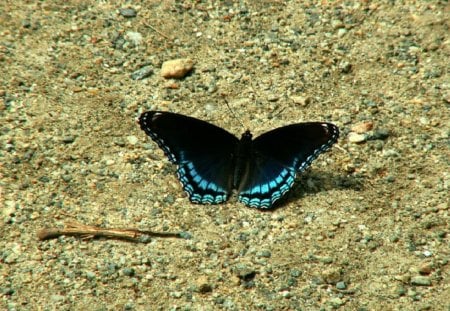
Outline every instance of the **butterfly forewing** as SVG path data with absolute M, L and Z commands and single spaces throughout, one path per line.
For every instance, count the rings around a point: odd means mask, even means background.
M 150 111 L 142 114 L 139 119 L 140 126 L 159 146 L 163 150 L 170 161 L 178 165 L 178 176 L 191 201 L 195 203 L 209 203 L 214 204 L 224 202 L 231 191 L 231 182 L 229 173 L 232 169 L 233 153 L 239 141 L 235 136 L 217 126 L 204 121 L 174 113 L 155 111 Z
M 330 123 L 309 122 L 290 125 L 267 132 L 256 138 L 253 142 L 253 149 L 250 161 L 249 170 L 245 179 L 241 181 L 239 200 L 250 207 L 266 208 L 270 207 L 292 187 L 297 173 L 306 169 L 317 156 L 331 147 L 337 140 L 339 136 L 338 128 L 334 125 Z

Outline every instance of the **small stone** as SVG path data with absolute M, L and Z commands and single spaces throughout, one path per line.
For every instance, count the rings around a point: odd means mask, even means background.
M 393 175 L 389 175 L 385 177 L 385 181 L 389 183 L 393 183 L 395 181 L 395 177 Z
M 127 18 L 132 18 L 137 16 L 137 11 L 133 8 L 120 8 L 119 11 L 120 15 Z
M 447 91 L 443 93 L 442 98 L 446 103 L 450 103 L 450 91 Z
M 274 94 L 270 94 L 267 99 L 269 102 L 275 102 L 279 100 L 279 96 Z
M 128 31 L 125 35 L 125 39 L 128 41 L 132 42 L 135 46 L 137 46 L 141 44 L 143 40 L 143 38 L 142 34 L 138 32 Z
M 174 291 L 176 292 L 171 292 L 169 295 L 174 298 L 181 298 L 183 294 L 181 291 Z
M 285 298 L 291 298 L 292 296 L 291 292 L 287 290 L 285 290 L 281 292 L 282 297 Z
M 86 274 L 86 278 L 89 280 L 94 280 L 96 276 L 94 272 L 90 271 L 87 271 Z
M 351 131 L 356 133 L 359 134 L 365 133 L 371 130 L 372 130 L 373 126 L 373 122 L 371 121 L 366 121 L 368 122 L 364 122 L 354 125 L 351 129 Z
M 407 292 L 407 291 L 403 285 L 399 285 L 394 289 L 396 294 L 399 296 L 404 296 Z
M 345 26 L 343 22 L 340 20 L 334 19 L 336 20 L 332 20 L 331 22 L 331 26 L 335 29 L 343 28 Z
M 196 286 L 195 291 L 199 292 L 200 293 L 205 293 L 212 292 L 213 289 L 212 288 L 211 284 L 209 284 L 208 278 L 205 276 L 200 276 L 196 281 Z
M 328 302 L 332 307 L 336 308 L 340 307 L 343 303 L 342 299 L 341 299 L 337 297 L 333 298 L 331 298 Z
M 61 295 L 54 294 L 56 295 L 51 295 L 50 298 L 50 300 L 56 303 L 56 302 L 60 302 L 65 300 L 65 296 Z
M 340 290 L 345 290 L 347 287 L 346 283 L 342 281 L 336 283 L 336 288 Z
M 292 269 L 290 272 L 290 274 L 291 276 L 296 278 L 300 276 L 301 276 L 302 273 L 303 272 L 297 269 Z
M 16 205 L 14 201 L 9 201 L 8 199 L 5 203 L 4 207 L 2 209 L 2 214 L 5 216 L 9 216 L 13 215 L 16 211 Z
M 193 236 L 189 232 L 183 231 L 179 233 L 179 237 L 185 239 L 192 239 Z
M 115 144 L 120 147 L 125 147 L 125 141 L 121 138 L 118 138 L 114 139 L 114 144 Z
M 424 256 L 427 257 L 431 257 L 433 254 L 431 251 L 427 250 L 426 249 L 423 253 Z
M 22 27 L 25 28 L 31 28 L 32 25 L 30 20 L 28 19 L 26 19 L 22 21 Z
M 347 29 L 343 28 L 339 28 L 337 32 L 337 36 L 339 37 L 343 37 L 347 32 Z
M 134 80 L 141 80 L 146 78 L 150 76 L 153 72 L 153 70 L 151 66 L 145 66 L 135 71 L 131 74 L 131 78 Z
M 386 150 L 383 150 L 382 155 L 383 157 L 388 158 L 397 158 L 401 156 L 395 149 L 390 149 Z
M 249 280 L 253 279 L 256 274 L 256 272 L 253 268 L 246 266 L 248 265 L 241 264 L 237 264 L 233 269 L 234 274 L 240 279 L 245 280 Z
M 327 269 L 322 272 L 322 276 L 326 283 L 330 284 L 334 284 L 338 283 L 341 279 L 341 275 L 339 270 L 337 269 Z
M 271 252 L 267 250 L 262 250 L 264 251 L 260 251 L 256 253 L 256 257 L 260 257 L 269 258 L 271 257 Z
M 127 135 L 127 140 L 130 145 L 135 145 L 137 144 L 139 140 L 136 136 L 132 135 L 128 136 Z
M 423 286 L 430 286 L 431 284 L 431 279 L 427 276 L 415 276 L 411 278 L 411 283 L 412 285 Z
M 297 96 L 292 96 L 291 99 L 294 103 L 304 107 L 308 106 L 312 102 L 312 98 L 311 97 Z
M 339 65 L 340 66 L 338 66 L 341 72 L 345 74 L 350 73 L 352 70 L 352 64 L 346 61 L 342 61 Z
M 429 275 L 433 270 L 433 264 L 430 262 L 424 262 L 420 265 L 418 270 L 421 275 Z
M 75 141 L 75 137 L 70 135 L 62 137 L 61 141 L 66 144 L 69 144 L 74 142 Z
M 163 63 L 161 70 L 161 76 L 167 79 L 171 78 L 175 78 L 178 79 L 182 78 L 192 70 L 194 62 L 190 59 L 176 59 L 174 60 L 170 60 Z
M 390 134 L 388 129 L 379 129 L 374 131 L 370 138 L 372 140 L 384 140 L 388 138 Z
M 124 268 L 123 270 L 123 274 L 127 276 L 134 276 L 135 274 L 135 270 L 132 268 Z
M 68 174 L 64 174 L 60 176 L 62 177 L 61 178 L 64 180 L 62 181 L 69 182 L 72 180 L 72 175 Z
M 365 134 L 359 134 L 354 132 L 350 132 L 347 138 L 349 142 L 354 143 L 361 143 L 366 141 L 367 137 Z

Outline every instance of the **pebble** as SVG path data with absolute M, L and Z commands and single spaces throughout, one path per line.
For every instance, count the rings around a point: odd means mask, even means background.
M 135 145 L 137 144 L 139 140 L 136 136 L 132 135 L 128 136 L 127 135 L 127 140 L 130 145 Z
M 426 257 L 431 257 L 433 254 L 431 251 L 427 250 L 423 252 L 423 255 Z
M 61 175 L 62 180 L 66 182 L 70 182 L 72 179 L 72 175 L 68 174 L 65 174 Z
M 427 276 L 415 276 L 411 278 L 411 283 L 412 285 L 423 286 L 430 286 L 431 284 L 431 279 Z
M 200 276 L 196 281 L 195 291 L 199 292 L 200 293 L 205 293 L 212 292 L 213 289 L 211 284 L 209 282 L 207 277 L 205 276 Z
M 372 121 L 369 121 L 365 122 L 359 123 L 355 125 L 351 128 L 351 131 L 356 133 L 359 134 L 365 133 L 371 130 L 372 130 L 373 126 L 373 122 Z
M 328 302 L 329 304 L 335 308 L 336 308 L 340 307 L 343 303 L 342 299 L 341 299 L 337 297 L 333 298 L 331 298 Z
M 183 294 L 181 291 L 174 291 L 176 292 L 171 292 L 169 295 L 174 298 L 181 298 Z
M 269 258 L 271 257 L 271 252 L 267 250 L 262 250 L 264 251 L 260 251 L 256 253 L 256 257 L 260 257 Z
M 137 46 L 141 44 L 143 40 L 143 38 L 142 34 L 138 32 L 128 31 L 125 35 L 125 39 L 128 41 L 132 42 L 135 46 Z
M 346 283 L 342 281 L 336 283 L 336 288 L 340 290 L 345 290 L 347 287 Z
M 69 144 L 74 142 L 75 141 L 75 137 L 70 135 L 62 137 L 61 141 L 66 144 Z
M 342 73 L 346 74 L 351 72 L 352 70 L 352 64 L 346 61 L 342 61 L 338 66 L 341 72 Z
M 256 272 L 254 269 L 246 265 L 242 264 L 237 264 L 233 269 L 234 274 L 240 279 L 244 279 L 245 280 L 253 278 L 255 276 Z
M 59 302 L 64 301 L 65 297 L 66 296 L 60 295 L 54 294 L 56 295 L 51 295 L 50 298 L 51 301 L 55 302 Z
M 86 278 L 89 280 L 94 280 L 96 276 L 96 275 L 95 273 L 91 271 L 87 271 L 86 274 Z
M 425 275 L 429 275 L 433 270 L 433 264 L 430 262 L 422 262 L 418 270 L 420 274 Z
M 354 132 L 350 132 L 347 138 L 349 142 L 354 143 L 361 143 L 366 141 L 367 139 L 367 135 L 363 134 L 359 134 Z
M 388 129 L 378 129 L 374 131 L 370 137 L 371 140 L 384 140 L 388 138 L 390 134 Z
M 153 70 L 151 66 L 145 66 L 135 71 L 131 74 L 131 78 L 134 80 L 141 80 L 146 78 L 150 76 L 153 72 Z
M 135 270 L 132 268 L 124 268 L 122 271 L 124 275 L 129 276 L 134 276 L 135 274 Z
M 127 18 L 132 18 L 137 16 L 137 11 L 133 8 L 120 8 L 119 11 L 120 15 Z
M 291 100 L 296 104 L 301 105 L 299 106 L 305 107 L 312 103 L 312 99 L 311 97 L 297 96 L 291 96 Z
M 337 36 L 339 37 L 343 37 L 347 32 L 347 29 L 343 28 L 339 28 L 337 32 Z
M 407 291 L 403 285 L 399 285 L 394 288 L 394 290 L 395 294 L 399 296 L 404 296 L 407 292 Z
M 16 211 L 15 201 L 11 201 L 7 200 L 9 201 L 5 201 L 5 204 L 1 211 L 4 216 L 9 216 L 13 215 Z
M 341 275 L 339 270 L 337 269 L 326 269 L 322 272 L 322 276 L 327 284 L 334 284 L 338 283 L 341 279 Z
M 174 60 L 170 60 L 163 63 L 161 70 L 161 76 L 167 79 L 172 78 L 180 79 L 181 78 L 185 77 L 193 68 L 193 64 L 194 64 L 193 60 L 189 59 L 176 59 Z
M 442 98 L 446 103 L 450 103 L 450 91 L 447 91 L 443 93 Z

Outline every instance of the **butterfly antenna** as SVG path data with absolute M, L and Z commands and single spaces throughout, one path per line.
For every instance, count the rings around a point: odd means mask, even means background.
M 245 125 L 243 123 L 237 116 L 231 108 L 227 100 L 224 97 L 224 100 L 229 110 L 235 119 L 239 122 L 243 129 L 244 127 L 245 129 Z

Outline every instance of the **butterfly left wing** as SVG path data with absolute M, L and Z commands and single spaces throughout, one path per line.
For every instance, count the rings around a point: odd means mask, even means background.
M 339 136 L 339 131 L 337 127 L 331 123 L 310 122 L 290 125 L 267 132 L 256 138 L 253 142 L 253 150 L 246 177 L 242 180 L 239 189 L 238 200 L 251 207 L 264 208 L 269 208 L 291 188 L 298 173 L 304 171 L 318 155 L 330 148 L 337 140 Z
M 158 111 L 149 111 L 142 114 L 139 118 L 140 127 L 155 141 L 164 152 L 170 161 L 178 165 L 177 173 L 179 179 L 192 202 L 215 204 L 226 201 L 231 191 L 231 182 L 232 158 L 238 140 L 235 136 L 221 128 L 207 122 L 190 117 L 174 113 Z

